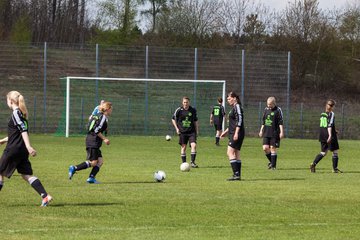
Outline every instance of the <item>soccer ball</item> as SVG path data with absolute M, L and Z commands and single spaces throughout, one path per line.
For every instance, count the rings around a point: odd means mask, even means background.
M 165 141 L 170 141 L 171 140 L 171 136 L 170 135 L 166 135 L 165 139 L 167 140 Z
M 156 182 L 162 182 L 166 179 L 166 175 L 164 171 L 160 170 L 158 172 L 157 170 L 154 174 L 154 178 Z
M 190 164 L 186 162 L 183 162 L 180 166 L 180 170 L 184 172 L 186 172 L 190 171 Z

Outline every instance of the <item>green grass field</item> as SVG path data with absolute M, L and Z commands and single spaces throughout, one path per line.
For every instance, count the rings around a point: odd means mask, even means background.
M 226 139 L 219 148 L 215 146 L 212 138 L 199 138 L 197 161 L 200 167 L 186 173 L 180 172 L 180 150 L 176 138 L 169 142 L 163 137 L 142 137 L 128 136 L 110 137 L 111 145 L 102 147 L 105 163 L 97 177 L 101 184 L 90 185 L 86 182 L 90 169 L 75 173 L 73 180 L 69 181 L 67 174 L 69 165 L 81 163 L 86 157 L 83 137 L 68 138 L 38 135 L 31 135 L 31 143 L 38 152 L 38 156 L 31 159 L 34 171 L 54 199 L 51 205 L 45 208 L 40 208 L 40 198 L 32 188 L 16 173 L 10 180 L 6 179 L 4 187 L 0 193 L 0 236 L 4 239 L 200 239 L 360 239 L 360 178 L 359 141 L 340 140 L 339 167 L 344 173 L 335 175 L 331 171 L 331 155 L 326 156 L 320 163 L 315 174 L 309 173 L 308 166 L 319 151 L 319 143 L 315 140 L 283 139 L 278 154 L 278 169 L 274 171 L 267 170 L 267 162 L 261 148 L 261 138 L 246 138 L 241 152 L 243 164 L 242 182 L 229 182 L 225 180 L 232 174 L 226 155 Z M 164 170 L 168 176 L 164 183 L 155 183 L 152 173 L 157 170 Z

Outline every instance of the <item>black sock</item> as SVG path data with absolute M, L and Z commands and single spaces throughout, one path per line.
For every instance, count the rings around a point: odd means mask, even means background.
M 86 162 L 80 163 L 80 164 L 75 166 L 76 171 L 81 171 L 79 170 L 88 169 L 86 168 L 90 167 L 90 163 L 88 161 L 84 161 Z
M 194 163 L 195 163 L 196 157 L 196 152 L 191 152 L 191 162 Z
M 233 174 L 234 176 L 238 170 L 237 171 L 238 167 L 237 164 L 237 160 L 236 159 L 232 159 L 231 161 L 230 159 L 230 164 L 232 168 Z
M 271 153 L 267 153 L 265 154 L 267 158 L 269 161 L 270 163 L 271 161 Z
M 236 168 L 237 172 L 236 170 L 235 175 L 240 177 L 241 175 L 241 164 L 242 164 L 241 160 L 236 160 Z
M 272 153 L 271 156 L 271 166 L 274 168 L 276 168 L 277 158 L 277 153 Z
M 186 162 L 186 154 L 181 154 L 181 158 L 182 162 Z
M 324 156 L 322 154 L 318 154 L 315 158 L 315 160 L 313 162 L 314 165 L 317 165 Z
M 99 166 L 94 166 L 96 167 L 93 167 L 91 172 L 89 176 L 91 178 L 95 178 L 96 174 L 99 172 L 100 168 Z
M 333 167 L 334 170 L 337 169 L 338 165 L 338 156 L 336 155 L 332 157 Z
M 220 137 L 216 137 L 216 144 L 219 144 Z
M 0 183 L 0 192 L 3 186 L 3 182 L 1 180 Z
M 33 177 L 29 179 L 29 182 L 31 185 L 38 193 L 42 198 L 45 198 L 47 195 L 47 193 L 44 188 L 42 184 L 39 179 L 35 178 L 37 177 Z

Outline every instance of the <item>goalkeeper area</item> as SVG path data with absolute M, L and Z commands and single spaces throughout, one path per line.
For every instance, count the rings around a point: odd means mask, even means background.
M 85 77 L 67 77 L 62 79 L 62 87 L 64 95 L 64 106 L 61 119 L 58 125 L 57 134 L 68 137 L 74 135 L 83 135 L 86 131 L 86 126 L 89 117 L 95 107 L 103 100 L 112 102 L 113 106 L 113 112 L 109 119 L 109 127 L 108 132 L 112 135 L 158 135 L 175 134 L 174 129 L 171 123 L 171 119 L 175 109 L 181 106 L 182 97 L 186 96 L 190 98 L 190 105 L 196 108 L 199 119 L 209 119 L 212 108 L 217 102 L 217 98 L 222 97 L 225 101 L 225 91 L 226 81 L 222 80 L 192 80 L 170 79 L 145 79 L 123 78 Z M 200 134 L 204 136 L 212 136 L 214 133 L 213 127 L 206 123 L 202 123 Z

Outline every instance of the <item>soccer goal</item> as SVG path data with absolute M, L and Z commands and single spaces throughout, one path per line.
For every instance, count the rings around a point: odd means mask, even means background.
M 196 108 L 198 113 L 199 121 L 203 123 L 201 130 L 201 135 L 214 135 L 213 128 L 208 125 L 211 110 L 213 105 L 217 103 L 217 98 L 221 97 L 225 100 L 226 80 L 192 80 L 170 79 L 146 79 L 124 78 L 86 77 L 69 77 L 63 79 L 65 87 L 64 91 L 65 99 L 65 107 L 63 116 L 58 125 L 58 133 L 61 132 L 67 137 L 74 135 L 84 134 L 86 131 L 86 126 L 89 116 L 94 108 L 99 104 L 100 100 L 111 101 L 113 104 L 113 112 L 110 118 L 109 129 L 109 133 L 116 135 L 118 134 L 135 135 L 158 135 L 173 134 L 173 129 L 171 122 L 171 117 L 176 108 L 181 105 L 182 96 L 188 96 L 190 99 L 190 105 Z

